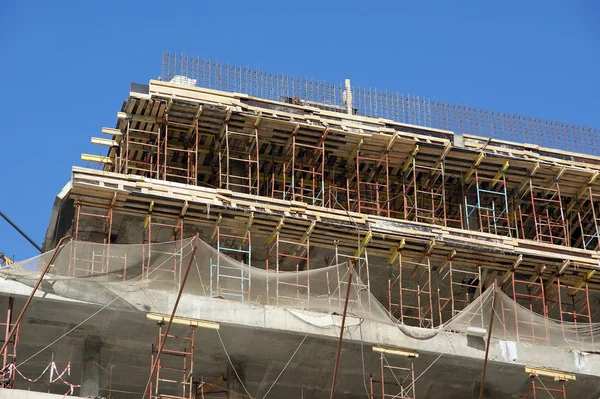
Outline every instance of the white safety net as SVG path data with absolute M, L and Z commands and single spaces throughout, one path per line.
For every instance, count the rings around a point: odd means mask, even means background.
M 498 339 L 586 351 L 594 351 L 600 341 L 600 323 L 583 323 L 563 322 L 542 316 L 520 305 L 496 287 L 488 289 L 449 321 L 435 328 L 425 329 L 403 325 L 390 315 L 354 272 L 351 279 L 348 263 L 312 269 L 307 271 L 278 272 L 250 266 L 225 255 L 201 240 L 187 239 L 181 241 L 153 244 L 108 245 L 84 242 L 69 242 L 60 249 L 39 289 L 47 295 L 106 306 L 167 314 L 171 313 L 169 296 L 178 291 L 189 264 L 190 270 L 183 292 L 184 297 L 216 298 L 256 305 L 276 306 L 288 309 L 331 315 L 343 313 L 346 296 L 348 292 L 348 314 L 353 317 L 381 323 L 397 325 L 402 332 L 416 339 L 429 339 L 444 330 L 469 335 L 487 335 L 493 314 L 492 336 Z M 51 258 L 52 251 L 0 269 L 0 277 L 32 287 Z M 196 244 L 196 254 L 192 256 Z

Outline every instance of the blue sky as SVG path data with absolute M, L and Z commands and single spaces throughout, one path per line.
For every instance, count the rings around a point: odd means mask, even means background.
M 432 99 L 600 128 L 600 23 L 600 4 L 596 1 L 306 1 L 186 2 L 160 1 L 49 1 L 0 0 L 0 75 L 3 81 L 0 92 L 1 148 L 0 155 L 0 208 L 41 244 L 48 223 L 54 198 L 70 177 L 71 165 L 84 165 L 79 154 L 99 152 L 90 144 L 90 136 L 100 136 L 101 126 L 114 126 L 116 113 L 128 93 L 129 82 L 145 82 L 161 74 L 161 51 L 169 51 L 277 72 L 334 82 L 350 77 L 354 85 L 428 97 Z M 0 219 L 0 250 L 21 259 L 37 254 L 35 249 Z

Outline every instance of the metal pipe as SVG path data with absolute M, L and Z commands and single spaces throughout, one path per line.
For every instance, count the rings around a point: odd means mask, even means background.
M 346 296 L 345 301 L 343 314 L 342 319 L 340 335 L 337 350 L 335 365 L 333 378 L 331 390 L 330 399 L 334 399 L 338 369 L 344 330 L 350 291 L 350 289 L 352 282 L 353 272 L 353 268 L 352 261 L 349 261 L 349 275 L 348 279 Z
M 497 286 L 495 281 L 493 287 L 494 291 L 493 296 L 492 307 L 490 319 L 490 323 L 489 327 L 487 340 L 485 357 L 482 375 L 479 399 L 483 399 L 484 388 L 484 384 L 489 354 L 490 343 L 491 339 L 493 325 L 494 317 L 495 306 L 497 294 Z
M 4 353 L 22 318 L 32 300 L 34 295 L 39 287 L 44 277 L 48 271 L 58 253 L 63 242 L 72 236 L 64 236 L 59 242 L 57 246 L 54 250 L 51 257 L 43 271 L 39 277 L 22 310 L 21 311 L 7 337 L 0 351 L 0 355 Z
M 160 346 L 157 352 L 156 360 L 152 366 L 151 373 L 146 386 L 144 392 L 142 399 L 145 399 L 149 389 L 152 380 L 156 372 L 159 360 L 169 334 L 171 326 L 179 304 L 193 261 L 194 260 L 199 240 L 199 233 L 197 233 L 195 237 L 195 242 L 188 265 L 179 290 L 166 330 L 165 329 L 164 339 L 161 340 Z
M 41 253 L 42 253 L 42 248 L 30 237 L 13 222 L 10 218 L 1 211 L 0 212 L 0 216 L 1 216 L 18 232 L 28 241 Z

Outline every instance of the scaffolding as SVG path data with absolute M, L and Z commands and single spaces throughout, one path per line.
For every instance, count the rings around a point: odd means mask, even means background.
M 396 349 L 377 347 L 373 347 L 373 351 L 380 352 L 379 369 L 375 374 L 371 374 L 369 379 L 370 391 L 369 397 L 372 399 L 379 398 L 384 399 L 388 398 L 399 399 L 416 399 L 415 386 L 415 379 L 414 360 L 419 354 Z M 397 356 L 391 357 L 393 365 L 389 361 L 385 353 Z M 404 361 L 397 360 L 400 356 L 408 358 Z
M 355 192 L 356 194 L 355 203 L 352 209 L 360 213 L 364 213 L 390 217 L 390 213 L 391 207 L 389 169 L 389 158 L 387 152 L 379 156 L 372 155 L 370 156 L 361 154 L 367 152 L 362 149 L 362 140 L 355 152 Z
M 162 149 L 161 142 L 162 133 L 159 124 L 155 124 L 140 122 L 133 122 L 129 117 L 126 122 L 124 135 L 120 133 L 116 137 L 121 137 L 119 145 L 121 149 L 118 154 L 115 169 L 119 173 L 140 175 L 150 178 L 160 178 L 159 173 L 159 166 L 161 163 L 161 153 Z M 108 133 L 115 134 L 115 131 L 107 130 Z
M 526 366 L 525 371 L 529 374 L 529 378 L 531 382 L 531 386 L 525 394 L 520 396 L 521 399 L 531 399 L 546 398 L 550 397 L 556 399 L 567 399 L 565 385 L 568 380 L 575 380 L 575 375 L 552 370 L 539 369 Z M 544 383 L 540 377 L 551 377 L 554 381 Z
M 210 258 L 210 291 L 211 297 L 224 296 L 222 297 L 238 299 L 243 303 L 250 298 L 251 290 L 252 243 L 250 230 L 255 215 L 251 214 L 241 234 L 224 233 L 222 225 L 222 215 L 220 214 L 217 219 L 211 237 L 215 244 L 217 251 L 217 255 L 216 259 Z M 223 261 L 222 256 L 234 259 L 249 267 L 234 267 Z
M 513 320 L 515 327 L 515 336 L 513 337 L 505 330 L 508 339 L 513 339 L 522 342 L 545 345 L 550 345 L 550 328 L 548 324 L 548 306 L 546 297 L 545 286 L 542 276 L 545 267 L 542 267 L 538 273 L 527 280 L 517 279 L 514 272 L 511 273 L 509 290 L 508 294 L 513 300 L 512 306 L 507 306 L 503 303 L 501 307 L 501 311 L 503 323 L 506 330 L 506 320 Z M 519 314 L 524 315 L 517 310 L 520 305 L 530 310 L 529 318 L 519 317 Z M 540 325 L 537 315 L 543 316 L 544 323 Z
M 587 207 L 577 212 L 577 219 L 580 230 L 580 235 L 579 239 L 580 241 L 573 246 L 579 247 L 580 246 L 587 250 L 597 250 L 600 246 L 600 223 L 599 212 L 597 208 L 598 200 L 596 200 L 591 186 L 588 186 L 586 190 L 587 194 L 587 198 L 583 202 Z
M 282 231 L 285 219 L 282 218 L 269 238 L 267 242 L 266 270 L 267 272 L 267 290 L 266 288 L 267 303 L 273 303 L 277 304 L 289 302 L 296 304 L 309 301 L 310 293 L 310 280 L 307 274 L 300 277 L 298 272 L 310 270 L 310 236 L 316 224 L 314 220 L 300 239 L 295 239 L 287 235 L 284 238 Z M 279 278 L 285 272 L 296 272 L 295 282 L 288 279 Z M 272 274 L 273 278 L 269 278 Z M 270 286 L 274 283 L 274 287 Z
M 95 276 L 109 273 L 111 257 L 110 246 L 112 234 L 113 216 L 113 212 L 116 201 L 117 195 L 115 192 L 107 208 L 84 203 L 82 200 L 75 202 L 76 210 L 72 229 L 73 245 L 71 245 L 69 275 L 79 277 Z M 85 249 L 78 246 L 78 242 L 98 242 L 106 245 L 101 245 L 102 251 L 98 253 L 94 250 Z M 83 231 L 82 227 L 83 221 L 93 225 L 93 219 L 102 225 L 100 229 L 94 229 L 94 233 Z M 125 274 L 125 268 L 122 273 Z
M 568 228 L 564 214 L 560 188 L 557 178 L 554 180 L 552 186 L 547 188 L 533 185 L 532 179 L 529 179 L 529 188 L 528 193 L 522 196 L 521 201 L 518 206 L 519 217 L 522 237 L 557 245 L 568 246 Z
M 445 178 L 443 156 L 432 166 L 418 163 L 418 159 L 419 146 L 417 144 L 403 168 L 403 178 L 402 191 L 404 203 L 403 207 L 404 213 L 403 215 L 404 219 L 433 224 L 447 225 L 446 218 L 446 207 Z
M 231 130 L 228 119 L 221 129 L 217 146 L 217 151 L 219 155 L 219 187 L 248 194 L 259 195 L 260 179 L 258 125 L 260 118 L 255 123 L 250 133 Z
M 326 126 L 321 132 L 315 144 L 308 138 L 298 136 L 299 126 L 298 124 L 284 147 L 285 155 L 279 172 L 272 172 L 270 188 L 272 198 L 280 197 L 285 200 L 299 201 L 319 206 L 325 205 L 325 143 L 329 130 Z
M 391 272 L 391 276 L 388 281 L 388 311 L 399 319 L 401 323 L 406 324 L 411 322 L 422 328 L 431 328 L 434 326 L 433 315 L 433 303 L 431 283 L 431 269 L 430 256 L 427 254 L 423 255 L 418 261 L 413 261 L 408 259 L 404 259 L 402 253 L 398 251 L 397 259 Z
M 352 278 L 352 287 L 357 294 L 363 291 L 371 292 L 370 282 L 369 261 L 367 248 L 372 238 L 372 233 L 370 230 L 361 241 L 360 240 L 356 251 L 351 255 L 341 253 L 338 240 L 333 241 L 335 249 L 334 256 L 329 263 L 330 266 L 346 263 L 351 264 L 354 269 L 356 278 Z M 342 304 L 345 299 L 346 286 L 347 281 L 344 281 L 345 276 L 340 276 L 340 268 L 337 268 L 337 284 L 336 291 L 329 295 L 337 297 L 338 303 Z M 365 296 L 361 295 L 357 295 L 355 300 L 350 299 L 349 301 L 356 302 L 351 306 L 359 306 L 365 309 L 371 309 L 371 295 L 367 295 L 367 303 L 362 303 L 361 299 Z
M 181 122 L 180 119 L 185 120 L 184 118 L 170 117 L 168 112 L 165 113 L 161 126 L 162 136 L 161 144 L 163 154 L 158 163 L 159 167 L 159 177 L 163 180 L 169 180 L 197 186 L 198 180 L 198 156 L 199 142 L 198 119 L 202 111 L 202 107 L 198 106 L 195 117 L 193 117 L 191 123 Z
M 588 276 L 584 276 L 578 284 L 569 284 L 562 282 L 560 278 L 556 278 L 556 284 L 554 294 L 554 299 L 551 299 L 552 307 L 556 306 L 558 311 L 561 322 L 567 322 L 571 323 L 576 327 L 580 327 L 584 326 L 589 328 L 589 333 L 582 337 L 578 337 L 581 332 L 579 328 L 573 328 L 576 335 L 577 339 L 582 340 L 591 341 L 592 346 L 594 346 L 592 315 L 589 297 Z M 563 336 L 566 340 L 565 332 L 563 328 Z
M 194 352 L 195 326 L 189 325 L 190 332 L 188 336 L 170 334 L 166 335 L 164 327 L 164 321 L 158 321 L 158 336 L 156 342 L 152 345 L 151 368 L 156 364 L 156 370 L 154 378 L 150 382 L 150 399 L 191 399 L 194 395 L 194 384 L 193 380 L 194 366 Z M 159 352 L 163 339 L 165 345 L 160 353 Z
M 14 333 L 10 339 L 6 348 L 2 354 L 3 365 L 0 374 L 0 388 L 13 388 L 15 377 L 16 365 L 17 347 L 19 339 L 19 328 L 20 326 L 13 323 L 13 311 L 14 299 L 12 296 L 8 298 L 8 303 L 5 323 L 0 321 L 0 326 L 4 328 L 5 335 L 4 342 L 8 340 L 11 330 L 15 329 Z
M 481 177 L 478 170 L 474 168 L 474 178 L 467 187 L 464 194 L 465 214 L 466 229 L 479 231 L 498 235 L 511 236 L 512 232 L 509 209 L 509 204 L 505 174 L 505 171 L 508 167 L 508 161 L 504 165 L 493 178 Z
M 531 383 L 531 387 L 526 394 L 520 397 L 522 399 L 526 399 L 528 398 L 533 399 L 551 397 L 555 399 L 567 399 L 565 387 L 564 382 L 560 382 L 560 388 L 550 387 L 542 383 L 536 385 L 536 376 L 530 376 Z M 555 396 L 556 393 L 559 396 Z
M 478 265 L 475 269 L 464 266 L 455 265 L 453 259 L 457 251 L 454 251 L 438 268 L 438 303 L 439 323 L 440 325 L 449 320 L 460 312 L 465 308 L 476 298 L 480 296 L 483 290 L 482 284 L 481 265 Z M 478 316 L 482 317 L 482 312 L 477 312 Z
M 151 201 L 144 223 L 143 254 L 143 269 L 142 278 L 148 278 L 151 274 L 160 269 L 159 274 L 152 277 L 160 280 L 172 282 L 175 287 L 178 287 L 181 280 L 183 253 L 182 254 L 184 231 L 184 215 L 187 209 L 187 205 L 183 208 L 178 218 L 157 217 L 153 215 L 154 202 Z M 166 241 L 174 241 L 177 245 L 170 246 L 171 250 L 166 252 L 162 246 L 154 245 Z M 172 278 L 162 279 L 163 273 L 172 274 Z M 166 257 L 166 261 L 157 264 L 156 259 L 162 259 Z M 167 234 L 163 234 L 166 230 Z
M 330 180 L 327 185 L 327 198 L 325 206 L 332 209 L 340 209 L 344 211 L 352 211 L 355 203 L 356 191 L 350 188 L 350 178 L 344 175 L 342 179 L 337 179 L 335 171 L 330 171 Z

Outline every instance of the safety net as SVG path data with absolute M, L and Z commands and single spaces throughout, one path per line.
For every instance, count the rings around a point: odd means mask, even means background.
M 305 314 L 342 315 L 347 297 L 349 317 L 397 326 L 402 333 L 418 339 L 428 339 L 445 330 L 468 335 L 484 336 L 491 332 L 492 337 L 508 341 L 520 342 L 586 351 L 594 351 L 600 338 L 600 323 L 586 323 L 555 320 L 537 313 L 515 301 L 496 286 L 490 287 L 449 320 L 438 326 L 426 329 L 404 325 L 390 313 L 370 291 L 368 286 L 359 278 L 360 270 L 351 269 L 348 262 L 306 270 L 273 270 L 249 266 L 244 259 L 235 259 L 220 252 L 204 241 L 194 238 L 172 242 L 145 244 L 104 244 L 74 241 L 68 242 L 58 250 L 39 289 L 47 295 L 115 308 L 170 314 L 172 303 L 168 297 L 179 290 L 184 280 L 183 298 L 215 298 L 255 305 L 274 306 Z M 0 277 L 32 288 L 54 253 L 49 252 L 0 269 Z M 177 313 L 181 316 L 198 316 Z

